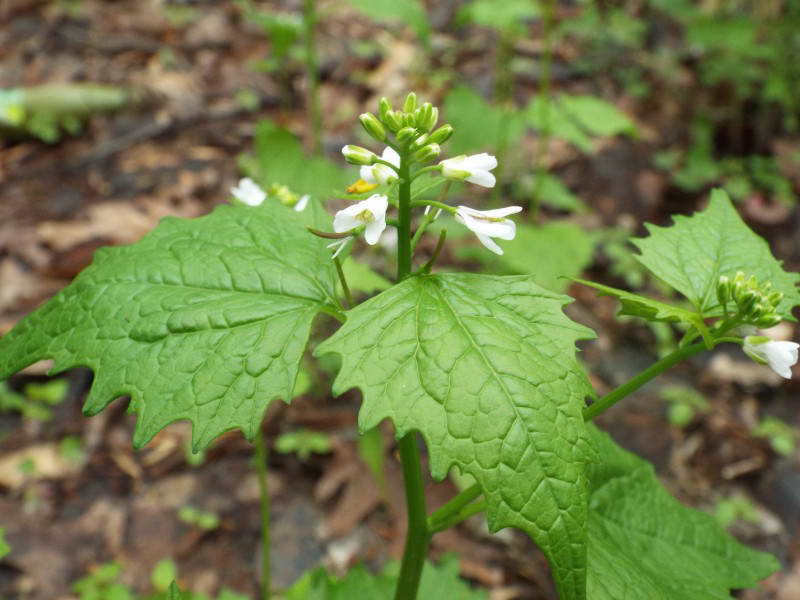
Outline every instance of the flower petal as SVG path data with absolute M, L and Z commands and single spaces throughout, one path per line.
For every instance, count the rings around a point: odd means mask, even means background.
M 488 249 L 494 253 L 498 255 L 503 255 L 504 253 L 502 249 L 499 245 L 494 242 L 490 237 L 480 234 L 476 234 L 480 242 Z
M 496 183 L 496 179 L 494 175 L 485 170 L 474 170 L 466 179 L 468 182 L 485 187 L 490 188 L 494 187 Z
M 356 211 L 354 215 L 352 209 L 358 205 L 354 205 L 343 210 L 337 212 L 333 221 L 333 228 L 336 233 L 340 233 L 354 229 L 361 224 L 354 216 L 359 213 Z
M 385 219 L 381 218 L 368 224 L 365 229 L 364 237 L 366 242 L 370 245 L 376 244 L 379 240 L 382 233 L 386 227 Z
M 399 154 L 391 147 L 387 146 L 383 152 L 381 156 L 382 159 L 398 167 L 400 166 L 401 159 Z
M 467 168 L 471 170 L 491 170 L 497 167 L 498 163 L 496 157 L 487 153 L 480 153 L 480 154 L 468 156 L 465 160 Z
M 310 195 L 306 194 L 301 196 L 297 202 L 294 206 L 294 210 L 297 212 L 301 212 L 305 210 L 309 203 L 310 199 Z
M 373 166 L 361 166 L 360 171 L 360 178 L 365 181 L 369 183 L 374 184 L 378 183 L 375 178 L 373 174 Z

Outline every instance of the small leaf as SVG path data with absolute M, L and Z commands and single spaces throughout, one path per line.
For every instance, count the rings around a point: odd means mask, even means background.
M 713 190 L 708 208 L 689 217 L 676 216 L 672 227 L 661 227 L 647 224 L 650 237 L 632 240 L 641 252 L 637 259 L 657 276 L 688 298 L 703 316 L 716 316 L 722 312 L 715 292 L 721 275 L 733 278 L 737 271 L 743 271 L 746 276 L 754 275 L 761 283 L 771 281 L 774 290 L 781 292 L 785 295 L 776 312 L 786 319 L 793 320 L 792 309 L 800 303 L 800 292 L 797 287 L 800 274 L 783 271 L 782 262 L 774 258 L 767 243 L 744 223 L 731 203 L 727 193 L 721 190 Z
M 335 311 L 335 275 L 325 243 L 306 232 L 306 223 L 320 224 L 321 210 L 314 204 L 301 214 L 269 201 L 257 208 L 221 206 L 210 215 L 194 220 L 164 219 L 156 229 L 132 246 L 98 250 L 94 262 L 57 296 L 23 320 L 0 341 L 0 381 L 39 359 L 54 358 L 56 373 L 80 365 L 94 369 L 95 380 L 83 411 L 95 415 L 120 395 L 131 395 L 131 410 L 139 416 L 133 443 L 139 448 L 165 426 L 182 418 L 193 422 L 193 445 L 198 451 L 223 432 L 239 427 L 249 438 L 257 431 L 267 405 L 276 397 L 289 401 L 313 319 L 322 310 Z
M 432 475 L 441 481 L 453 465 L 474 476 L 487 498 L 489 523 L 493 531 L 512 525 L 530 534 L 549 556 L 563 600 L 583 599 L 585 588 L 585 491 L 584 466 L 592 450 L 584 443 L 582 408 L 589 389 L 584 373 L 575 360 L 575 340 L 592 337 L 591 331 L 570 321 L 561 311 L 568 298 L 536 286 L 530 277 L 500 277 L 461 274 L 412 277 L 349 311 L 347 323 L 315 350 L 317 355 L 334 352 L 342 357 L 342 366 L 333 388 L 335 395 L 358 386 L 365 397 L 358 417 L 361 431 L 369 430 L 388 418 L 393 420 L 399 438 L 414 430 L 420 431 L 429 449 Z
M 418 0 L 350 0 L 350 3 L 370 18 L 380 21 L 387 21 L 398 20 L 410 26 L 425 44 L 430 34 L 430 27 L 427 13 L 423 4 Z
M 162 592 L 166 591 L 174 582 L 177 576 L 177 568 L 175 562 L 172 560 L 167 558 L 160 561 L 155 565 L 151 574 L 151 582 L 156 591 Z
M 5 532 L 4 528 L 0 527 L 0 559 L 11 552 L 11 548 L 5 539 Z
M 589 504 L 589 562 L 588 597 L 594 600 L 719 600 L 730 599 L 730 590 L 755 586 L 759 581 L 779 569 L 779 564 L 773 556 L 750 549 L 738 543 L 723 530 L 710 515 L 683 506 L 669 494 L 659 482 L 650 464 L 620 448 L 608 435 L 591 426 L 589 430 L 601 461 L 589 468 L 591 492 Z

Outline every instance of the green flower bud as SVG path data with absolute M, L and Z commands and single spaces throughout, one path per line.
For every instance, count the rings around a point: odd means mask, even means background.
M 431 143 L 435 143 L 442 144 L 448 140 L 452 135 L 454 130 L 452 126 L 448 124 L 445 124 L 434 131 L 429 135 L 428 140 Z
M 771 306 L 776 307 L 780 304 L 784 297 L 784 293 L 776 291 L 769 294 L 767 300 Z
M 342 148 L 342 153 L 346 161 L 351 164 L 358 165 L 373 165 L 376 157 L 375 154 L 365 148 L 353 145 L 347 145 Z
M 386 97 L 382 97 L 379 102 L 379 117 L 381 121 L 385 123 L 385 117 L 388 112 L 392 111 L 392 107 L 390 102 Z
M 396 112 L 392 110 L 388 110 L 382 117 L 382 122 L 388 127 L 391 132 L 396 132 L 403 127 L 403 122 L 401 114 Z
M 752 290 L 747 289 L 741 293 L 737 303 L 741 314 L 749 314 L 750 311 L 760 298 L 760 294 Z
M 404 127 L 397 132 L 396 136 L 398 141 L 405 142 L 411 139 L 417 132 L 414 127 Z
M 721 306 L 726 306 L 730 300 L 731 292 L 731 283 L 728 277 L 723 275 L 719 277 L 717 288 L 717 297 L 719 302 Z
M 428 162 L 438 157 L 441 151 L 441 147 L 437 144 L 428 144 L 422 148 L 414 154 L 414 159 L 419 162 Z
M 438 109 L 434 107 L 431 103 L 427 102 L 415 111 L 417 125 L 420 130 L 427 132 L 433 128 L 438 120 Z
M 404 127 L 409 127 L 416 128 L 417 122 L 416 116 L 412 113 L 403 113 L 402 118 Z
M 418 137 L 410 144 L 409 148 L 412 152 L 418 150 L 424 146 L 428 143 L 428 134 L 423 134 Z
M 773 327 L 777 325 L 782 321 L 782 317 L 774 313 L 771 313 L 760 318 L 755 324 L 758 328 L 767 329 Z
M 383 126 L 376 116 L 371 113 L 365 113 L 360 115 L 359 119 L 362 125 L 368 134 L 375 139 L 381 142 L 385 141 L 387 136 Z
M 403 111 L 407 113 L 412 113 L 417 107 L 417 97 L 414 92 L 410 92 L 407 96 L 404 103 L 403 107 Z
M 756 302 L 750 309 L 748 312 L 748 316 L 749 320 L 755 322 L 761 319 L 766 315 L 772 314 L 772 309 L 765 304 L 761 302 Z

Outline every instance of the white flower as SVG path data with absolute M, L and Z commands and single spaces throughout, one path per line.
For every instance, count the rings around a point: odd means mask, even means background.
M 335 249 L 333 256 L 332 254 L 332 259 L 336 258 L 341 252 L 347 244 L 353 237 L 347 237 L 335 241 L 325 246 L 330 249 Z
M 509 219 L 504 218 L 508 215 L 520 212 L 523 208 L 519 206 L 512 206 L 504 208 L 485 211 L 480 211 L 464 206 L 458 206 L 455 215 L 456 221 L 464 225 L 474 232 L 485 247 L 499 255 L 503 255 L 503 250 L 490 238 L 498 238 L 506 240 L 510 240 L 515 237 L 516 229 L 515 223 Z
M 250 206 L 257 206 L 263 203 L 266 197 L 266 193 L 249 177 L 245 177 L 240 180 L 237 186 L 230 189 L 230 193 L 238 200 L 243 203 Z
M 338 233 L 350 231 L 361 226 L 365 226 L 365 239 L 368 244 L 373 245 L 377 243 L 386 226 L 385 216 L 388 205 L 388 197 L 376 194 L 366 199 L 336 213 L 333 223 L 334 231 Z
M 364 181 L 374 184 L 388 184 L 398 179 L 397 173 L 388 166 L 381 164 L 374 164 L 369 166 L 362 166 L 360 170 L 360 176 Z M 384 161 L 388 162 L 397 167 L 400 167 L 400 156 L 392 147 L 386 147 L 381 156 Z
M 798 362 L 798 350 L 800 344 L 786 341 L 774 341 L 762 336 L 747 336 L 744 341 L 743 350 L 752 360 L 761 364 L 768 364 L 772 370 L 785 379 L 790 379 L 792 374 L 791 367 Z
M 489 188 L 493 188 L 496 182 L 495 176 L 490 171 L 498 166 L 497 159 L 493 156 L 485 153 L 469 156 L 463 155 L 441 161 L 442 173 L 443 176 L 450 179 L 463 180 Z
M 310 195 L 306 194 L 301 196 L 294 206 L 294 210 L 297 212 L 301 212 L 305 210 L 310 200 Z

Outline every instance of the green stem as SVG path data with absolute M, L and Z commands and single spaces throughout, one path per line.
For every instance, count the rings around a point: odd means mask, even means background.
M 397 270 L 397 278 L 400 282 L 411 274 L 411 237 L 410 233 L 411 223 L 411 203 L 410 199 L 411 183 L 409 175 L 409 157 L 406 150 L 400 153 L 401 159 L 399 170 L 398 201 L 398 247 Z
M 319 98 L 319 80 L 315 33 L 316 33 L 316 15 L 315 8 L 316 0 L 304 0 L 303 18 L 305 27 L 305 57 L 308 82 L 308 91 L 307 101 L 311 119 L 314 152 L 321 155 L 323 151 L 322 140 L 322 117 Z
M 422 168 L 415 172 L 412 177 L 412 181 L 417 179 L 421 175 L 432 172 L 440 172 L 443 168 L 438 164 L 436 165 L 432 165 Z
M 270 551 L 270 502 L 267 477 L 267 453 L 263 433 L 260 428 L 256 434 L 254 442 L 255 448 L 255 460 L 260 497 L 261 538 L 262 552 L 262 576 L 260 588 L 261 592 L 260 600 L 269 600 L 271 596 Z
M 534 222 L 538 221 L 541 199 L 542 188 L 547 170 L 544 159 L 546 155 L 551 135 L 551 117 L 550 113 L 553 51 L 552 34 L 555 23 L 555 0 L 540 0 L 543 17 L 543 34 L 544 50 L 542 58 L 540 96 L 542 100 L 542 125 L 535 151 L 535 180 L 533 194 L 529 207 L 531 218 Z
M 416 201 L 411 203 L 412 206 L 429 206 L 441 209 L 452 214 L 456 214 L 457 210 L 456 208 L 441 202 L 432 200 L 424 200 L 420 201 Z
M 347 304 L 346 308 L 349 310 L 354 304 L 353 300 L 342 266 L 341 262 L 337 256 L 334 261 L 337 272 L 343 291 Z
M 475 484 L 461 492 L 445 504 L 431 514 L 428 519 L 428 526 L 431 531 L 435 531 L 437 525 L 449 519 L 460 512 L 482 494 L 482 490 L 478 484 Z
M 420 457 L 416 434 L 411 432 L 399 440 L 399 449 L 403 470 L 408 518 L 408 527 L 400 572 L 394 598 L 398 600 L 416 600 L 418 589 L 430 539 Z
M 395 600 L 416 600 L 423 567 L 427 553 L 430 536 L 427 525 L 427 513 L 423 477 L 419 449 L 415 432 L 410 432 L 399 440 L 399 450 L 403 471 L 408 518 L 408 526 L 400 573 L 395 593 Z M 398 191 L 399 209 L 397 278 L 400 282 L 411 274 L 411 247 L 410 240 L 411 212 L 409 166 L 409 156 L 407 151 L 401 152 L 400 179 Z
M 411 250 L 414 251 L 419 241 L 427 228 L 436 218 L 438 210 L 429 210 L 423 218 L 422 222 L 417 229 L 411 240 Z M 446 198 L 449 192 L 453 180 L 447 180 L 439 197 L 439 202 L 442 203 Z M 412 201 L 412 206 L 414 205 Z
M 444 520 L 438 521 L 432 524 L 429 523 L 429 529 L 432 534 L 440 532 L 450 528 L 478 513 L 485 511 L 487 505 L 486 501 L 482 499 L 467 506 L 457 513 Z
M 705 342 L 698 343 L 678 349 L 655 363 L 593 404 L 584 409 L 583 415 L 584 421 L 590 421 L 630 394 L 642 387 L 651 380 L 676 364 L 707 349 Z M 716 340 L 717 343 L 729 340 Z
M 421 267 L 420 272 L 425 274 L 429 274 L 433 266 L 437 261 L 446 240 L 447 234 L 447 230 L 443 228 L 440 232 L 440 235 L 431 258 Z

